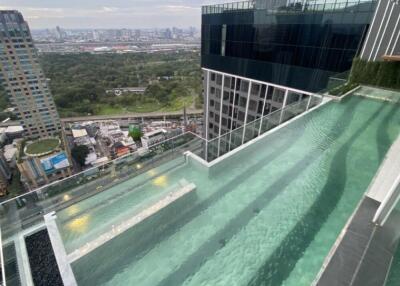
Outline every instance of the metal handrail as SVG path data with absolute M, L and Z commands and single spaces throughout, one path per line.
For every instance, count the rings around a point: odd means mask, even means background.
M 212 5 L 208 5 L 202 6 L 202 15 L 213 14 L 218 14 L 226 12 L 232 12 L 244 10 L 265 10 L 274 13 L 293 13 L 316 12 L 333 11 L 346 9 L 350 7 L 354 7 L 360 4 L 365 3 L 373 3 L 378 0 L 358 0 L 354 1 L 342 0 L 324 0 L 324 3 L 317 0 L 308 0 L 303 2 L 299 1 L 289 1 L 286 5 L 280 6 L 276 6 L 271 8 L 261 7 L 258 8 L 254 1 L 245 1 Z

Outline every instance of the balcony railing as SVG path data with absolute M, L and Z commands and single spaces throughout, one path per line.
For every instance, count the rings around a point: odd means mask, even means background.
M 302 99 L 287 105 L 282 108 L 268 114 L 260 118 L 254 120 L 246 124 L 224 134 L 205 142 L 207 143 L 204 153 L 200 154 L 205 161 L 210 162 L 235 149 L 285 122 L 299 115 L 320 104 L 324 97 L 315 95 L 311 96 L 307 96 Z
M 296 1 L 290 0 L 285 5 L 279 4 L 274 4 L 266 2 L 257 3 L 257 1 L 245 1 L 212 5 L 202 6 L 202 15 L 213 14 L 217 14 L 250 10 L 263 10 L 267 13 L 276 14 L 306 13 L 329 12 L 350 9 L 353 13 L 355 8 L 358 11 L 370 11 L 375 7 L 376 0 L 360 0 L 356 1 L 336 0 L 322 0 Z
M 232 11 L 247 10 L 254 9 L 255 7 L 254 1 L 241 1 L 239 2 L 227 3 L 212 5 L 207 5 L 202 7 L 202 14 L 215 14 L 222 13 L 226 11 Z

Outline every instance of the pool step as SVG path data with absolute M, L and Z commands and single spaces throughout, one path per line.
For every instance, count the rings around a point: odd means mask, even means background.
M 185 183 L 183 187 L 176 191 L 170 192 L 167 195 L 157 202 L 129 219 L 124 221 L 117 225 L 113 226 L 111 230 L 101 235 L 95 239 L 70 253 L 68 256 L 68 261 L 71 263 L 86 255 L 94 250 L 104 244 L 133 227 L 141 223 L 173 203 L 184 197 L 188 194 L 193 192 L 196 188 L 195 184 L 191 183 Z

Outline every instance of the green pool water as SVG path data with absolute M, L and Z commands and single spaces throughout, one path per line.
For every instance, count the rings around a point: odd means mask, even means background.
M 73 270 L 79 285 L 310 285 L 318 272 L 325 258 L 341 230 L 365 191 L 390 145 L 400 131 L 400 111 L 396 105 L 357 97 L 351 97 L 340 103 L 329 103 L 242 150 L 214 167 L 210 172 L 193 162 L 182 163 L 170 162 L 174 168 L 166 168 L 155 177 L 146 181 L 147 174 L 123 183 L 127 189 L 135 185 L 135 180 L 142 180 L 142 184 L 122 199 L 105 204 L 106 194 L 95 196 L 77 205 L 82 213 L 72 216 L 74 205 L 58 213 L 60 230 L 68 251 L 72 250 L 100 232 L 116 221 L 116 217 L 122 219 L 155 201 L 176 187 L 180 179 L 196 184 L 196 196 L 189 201 L 173 206 L 161 216 L 135 227 L 73 263 Z M 109 194 L 121 192 L 117 185 Z
M 173 159 L 169 162 L 151 170 L 141 175 L 117 184 L 111 188 L 101 192 L 94 197 L 84 200 L 65 209 L 57 213 L 57 221 L 64 243 L 66 250 L 68 253 L 94 239 L 120 222 L 138 213 L 161 198 L 173 188 L 173 183 L 169 187 L 170 182 L 164 181 L 165 174 L 181 165 L 185 164 L 185 159 L 182 157 Z M 130 167 L 138 169 L 144 166 L 137 165 Z

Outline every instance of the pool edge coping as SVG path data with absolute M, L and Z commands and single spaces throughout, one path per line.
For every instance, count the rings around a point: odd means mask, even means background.
M 329 94 L 325 95 L 330 98 L 334 101 L 337 102 L 341 102 L 344 98 L 360 89 L 364 86 L 362 85 L 357 85 L 357 86 L 344 94 L 340 96 L 336 96 Z
M 325 258 L 317 274 L 311 284 L 311 286 L 316 286 L 326 269 L 332 259 L 343 239 L 349 227 L 361 205 L 363 201 L 366 196 L 365 193 L 364 193 L 354 210 L 350 216 L 346 223 L 341 230 L 336 239 Z
M 57 216 L 55 211 L 54 211 L 44 215 L 44 219 L 46 227 L 50 239 L 52 250 L 53 248 L 54 255 L 56 259 L 57 265 L 62 281 L 65 286 L 76 286 L 78 285 L 73 272 L 71 265 L 68 260 L 63 240 L 62 239 L 56 221 Z

